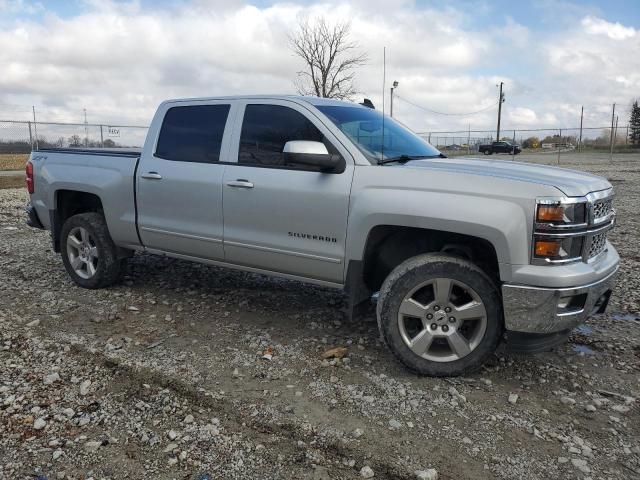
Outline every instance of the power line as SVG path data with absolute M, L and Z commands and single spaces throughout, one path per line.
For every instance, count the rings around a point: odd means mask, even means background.
M 486 107 L 476 111 L 464 113 L 453 113 L 441 112 L 433 110 L 415 103 L 406 99 L 402 97 L 397 94 L 394 94 L 394 97 L 399 99 L 415 107 L 430 113 L 441 115 L 452 116 L 467 116 L 472 115 L 483 112 L 495 107 L 499 103 L 497 102 L 492 104 Z

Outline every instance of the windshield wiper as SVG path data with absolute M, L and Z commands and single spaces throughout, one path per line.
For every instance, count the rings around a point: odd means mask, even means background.
M 380 160 L 378 160 L 378 165 L 383 165 L 396 162 L 403 164 L 409 161 L 414 160 L 426 159 L 435 158 L 448 158 L 441 153 L 437 155 L 426 156 L 422 155 L 401 155 Z

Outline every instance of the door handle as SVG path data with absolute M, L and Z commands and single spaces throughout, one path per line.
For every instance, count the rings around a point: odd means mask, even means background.
M 162 179 L 162 176 L 156 172 L 155 171 L 151 171 L 144 174 L 143 175 L 142 173 L 141 178 L 148 179 L 158 180 Z
M 240 188 L 245 188 L 247 189 L 254 188 L 254 184 L 251 182 L 247 180 L 243 179 L 236 179 L 238 180 L 226 182 L 228 183 L 226 184 L 231 187 Z

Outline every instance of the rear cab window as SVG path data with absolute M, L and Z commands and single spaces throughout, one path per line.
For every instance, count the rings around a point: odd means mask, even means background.
M 154 156 L 168 160 L 202 163 L 216 163 L 220 161 L 220 152 L 225 128 L 231 105 L 227 104 L 215 104 L 211 105 L 195 105 L 177 106 L 169 108 L 166 113 L 161 127 Z

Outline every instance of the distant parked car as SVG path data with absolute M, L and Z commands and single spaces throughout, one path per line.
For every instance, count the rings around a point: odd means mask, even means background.
M 500 153 L 517 154 L 521 152 L 521 148 L 519 145 L 504 141 L 497 141 L 490 144 L 483 144 L 479 146 L 479 152 L 483 153 L 486 155 L 490 155 L 494 153 Z

